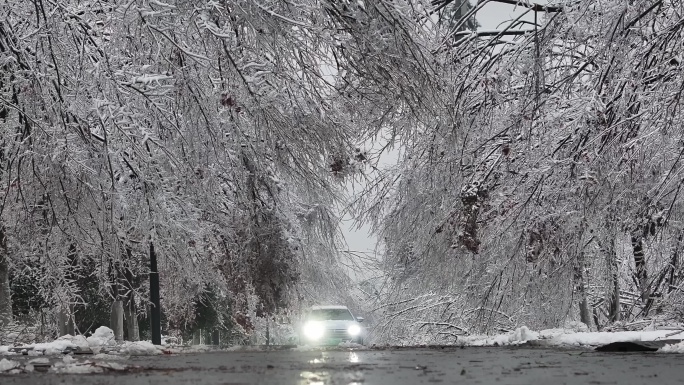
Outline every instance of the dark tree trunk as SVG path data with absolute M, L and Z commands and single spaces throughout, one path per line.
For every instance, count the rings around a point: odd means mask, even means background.
M 648 277 L 644 251 L 643 246 L 643 237 L 639 234 L 633 234 L 631 237 L 631 241 L 633 249 L 633 255 L 636 273 L 636 279 L 642 302 L 646 304 L 650 296 L 648 281 Z
M 151 315 L 150 319 L 151 323 L 151 327 L 152 343 L 156 345 L 161 345 L 161 320 L 160 297 L 160 288 L 159 275 L 157 265 L 157 258 L 154 247 L 154 243 L 150 242 L 150 291 L 151 311 Z
M 609 305 L 608 314 L 609 322 L 614 322 L 619 321 L 621 317 L 620 310 L 620 302 L 619 271 L 615 244 L 615 240 L 611 239 L 607 248 L 603 250 L 606 257 L 606 263 L 608 268 L 609 278 L 609 294 L 608 292 L 609 299 L 608 303 Z
M 75 324 L 73 316 L 73 305 L 61 305 L 59 312 L 59 328 L 60 336 L 69 335 L 75 335 Z
M 582 251 L 578 256 L 577 262 L 575 266 L 574 278 L 575 278 L 577 292 L 579 297 L 578 299 L 578 303 L 580 315 L 580 320 L 592 330 L 592 313 L 589 305 L 586 281 L 585 273 L 586 263 L 585 255 Z
M 679 252 L 682 242 L 684 235 L 684 233 L 680 233 L 677 243 L 674 248 L 673 254 L 671 258 L 668 277 L 667 282 L 667 292 L 669 293 L 676 289 L 678 283 L 677 280 L 677 276 L 679 269 Z
M 473 183 L 461 192 L 461 199 L 463 206 L 462 232 L 459 236 L 460 243 L 466 247 L 470 251 L 475 254 L 479 253 L 480 240 L 478 239 L 477 228 L 477 222 L 480 210 L 481 196 L 485 194 L 478 184 Z
M 4 228 L 0 226 L 0 328 L 1 328 L 9 324 L 12 320 L 12 307 L 10 286 L 9 279 L 9 259 L 5 235 Z

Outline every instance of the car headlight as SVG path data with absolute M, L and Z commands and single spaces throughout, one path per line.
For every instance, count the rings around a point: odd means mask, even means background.
M 308 321 L 304 326 L 303 330 L 304 334 L 308 339 L 313 340 L 317 340 L 322 337 L 324 333 L 324 329 L 323 325 L 319 322 L 313 321 Z
M 352 336 L 358 336 L 361 332 L 361 328 L 359 325 L 353 324 L 352 325 L 351 324 L 347 330 L 347 332 Z

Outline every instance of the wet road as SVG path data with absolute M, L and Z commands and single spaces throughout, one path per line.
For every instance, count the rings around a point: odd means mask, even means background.
M 97 385 L 120 384 L 130 385 L 147 384 L 209 384 L 224 385 L 233 384 L 324 385 L 333 384 L 356 385 L 463 384 L 616 384 L 624 385 L 639 384 L 684 384 L 684 368 L 681 355 L 653 353 L 602 353 L 584 350 L 566 350 L 535 348 L 492 348 L 404 349 L 382 350 L 338 350 L 245 352 L 213 352 L 145 357 L 135 357 L 118 362 L 129 369 L 101 374 L 63 374 L 41 373 L 6 375 L 0 373 L 0 384 L 62 384 Z M 85 355 L 76 360 L 93 360 Z M 31 358 L 7 357 L 19 361 Z

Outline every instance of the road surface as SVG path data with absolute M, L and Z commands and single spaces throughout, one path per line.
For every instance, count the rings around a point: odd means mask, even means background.
M 0 373 L 0 385 L 30 384 L 127 385 L 150 384 L 170 385 L 183 384 L 204 384 L 227 385 L 231 384 L 326 385 L 330 384 L 357 385 L 465 384 L 618 384 L 622 385 L 641 384 L 680 384 L 684 382 L 684 372 L 681 355 L 656 353 L 602 353 L 585 350 L 498 347 L 484 348 L 467 348 L 362 350 L 339 349 L 317 350 L 210 352 L 173 355 L 132 357 L 119 363 L 129 368 L 122 371 L 113 371 L 102 374 L 67 374 L 39 373 L 7 375 Z M 18 361 L 34 358 L 13 356 L 8 358 Z M 89 356 L 76 356 L 77 361 L 92 360 Z

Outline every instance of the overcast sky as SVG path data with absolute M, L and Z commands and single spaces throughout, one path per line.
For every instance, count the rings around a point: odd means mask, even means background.
M 491 2 L 483 7 L 477 14 L 477 19 L 480 25 L 480 29 L 485 30 L 499 29 L 509 21 L 516 18 L 526 11 L 524 7 Z M 343 231 L 350 251 L 373 254 L 376 246 L 376 239 L 370 235 L 370 227 L 364 226 L 360 229 L 353 229 L 353 222 L 349 219 L 345 219 L 342 225 Z M 550 2 L 546 0 L 528 0 L 533 3 L 546 4 Z M 525 16 L 525 20 L 532 21 L 534 16 L 530 11 L 530 14 Z M 471 0 L 471 4 L 476 2 Z M 357 187 L 357 190 L 361 189 Z
M 489 2 L 477 14 L 477 18 L 481 29 L 486 30 L 497 29 L 500 24 L 515 19 L 527 9 L 520 6 L 516 6 L 505 4 Z M 529 0 L 530 3 L 544 4 L 548 4 L 549 0 Z M 534 17 L 532 12 L 531 12 L 523 18 L 529 21 L 533 21 Z M 471 0 L 471 4 L 476 2 Z

